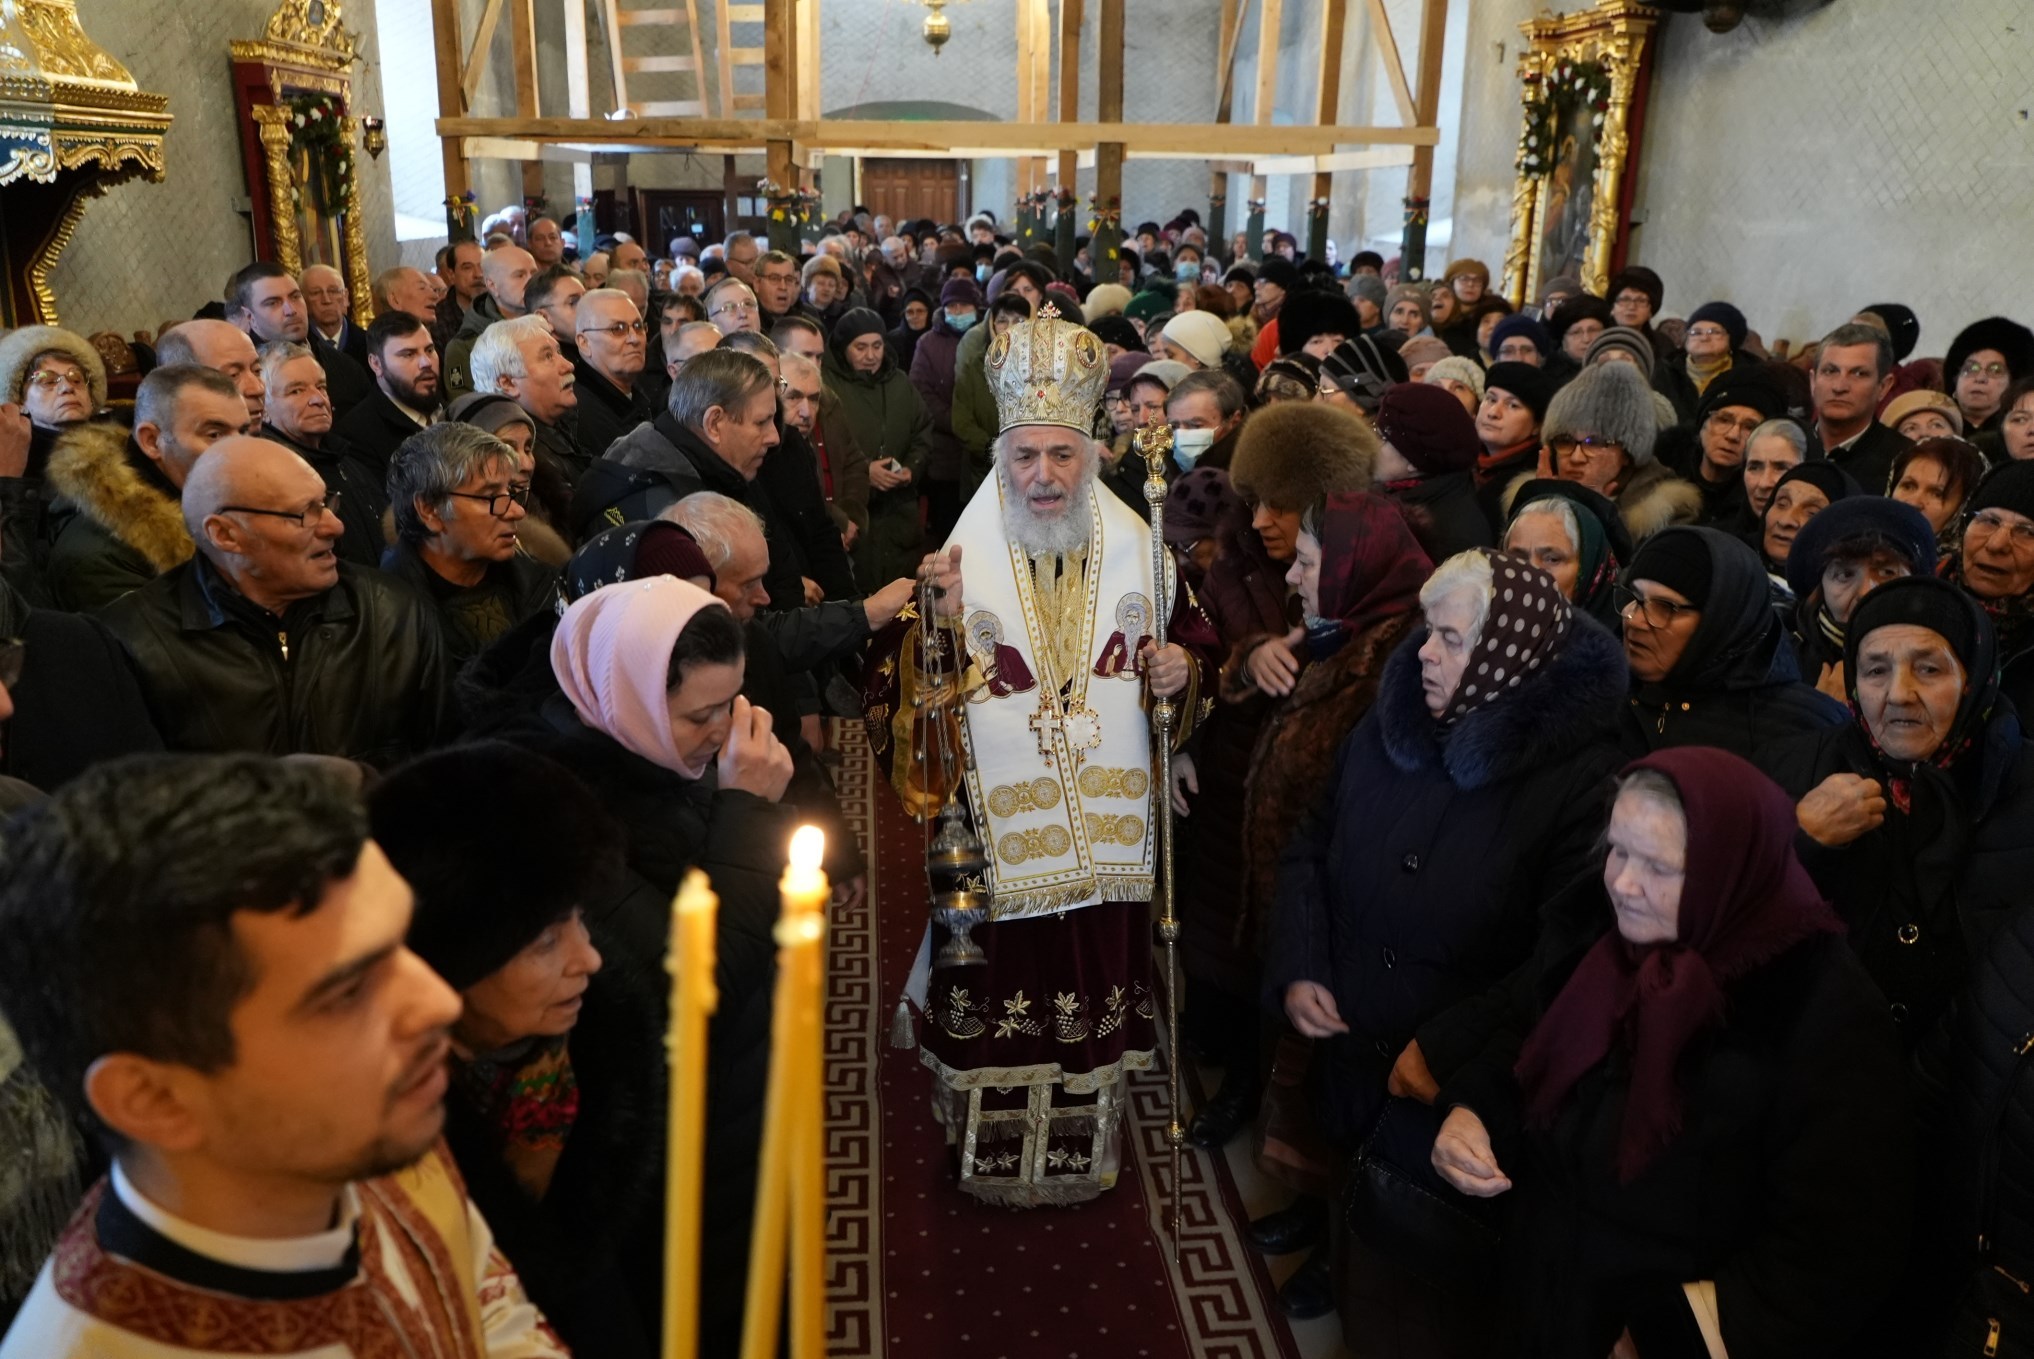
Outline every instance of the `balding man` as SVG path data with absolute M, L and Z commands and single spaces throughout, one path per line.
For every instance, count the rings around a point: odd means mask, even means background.
M 621 239 L 610 253 L 610 275 L 616 271 L 631 270 L 648 273 L 648 259 L 646 250 L 633 240 Z
M 444 381 L 448 400 L 474 390 L 470 369 L 472 347 L 487 327 L 497 321 L 526 315 L 525 288 L 539 268 L 530 252 L 512 244 L 486 252 L 481 262 L 485 293 L 476 301 L 444 353 Z
M 246 404 L 252 424 L 258 425 L 264 417 L 265 390 L 260 374 L 260 362 L 257 349 L 246 331 L 223 320 L 200 319 L 179 323 L 158 337 L 155 348 L 158 366 L 194 364 L 217 371 L 231 381 Z
M 690 360 L 705 352 L 717 347 L 723 337 L 722 331 L 713 322 L 698 321 L 680 323 L 666 336 L 665 351 L 666 376 L 673 381 Z
M 338 270 L 324 264 L 315 264 L 304 269 L 300 277 L 300 285 L 313 334 L 363 366 L 366 362 L 362 332 L 353 323 L 350 315 L 352 300 L 346 280 Z
M 429 326 L 436 320 L 434 292 L 423 272 L 409 266 L 397 266 L 382 272 L 374 281 L 372 295 L 376 316 L 402 311 Z M 363 342 L 361 361 L 367 363 L 367 352 Z
M 540 269 L 554 267 L 564 260 L 565 244 L 563 234 L 557 221 L 546 215 L 539 215 L 530 222 L 527 231 L 528 248 Z
M 47 484 L 56 497 L 49 516 L 55 540 L 43 576 L 52 601 L 62 609 L 93 612 L 189 559 L 194 547 L 180 515 L 181 490 L 201 454 L 221 439 L 244 434 L 252 422 L 234 383 L 212 368 L 186 363 L 156 367 L 141 382 L 135 402 L 135 427 L 130 435 L 114 422 L 85 422 L 60 438 L 51 455 Z
M 655 415 L 641 382 L 648 347 L 646 326 L 637 305 L 618 289 L 606 288 L 585 293 L 576 304 L 575 331 L 578 349 L 574 370 L 578 396 L 575 442 L 589 463 L 603 456 L 610 445 Z
M 137 667 L 155 723 L 172 751 L 332 754 L 384 768 L 436 743 L 446 730 L 447 660 L 434 613 L 415 589 L 379 573 L 340 561 L 334 548 L 343 530 L 325 482 L 309 464 L 278 442 L 233 436 L 211 445 L 184 483 L 181 513 L 198 555 L 117 601 L 101 615 Z

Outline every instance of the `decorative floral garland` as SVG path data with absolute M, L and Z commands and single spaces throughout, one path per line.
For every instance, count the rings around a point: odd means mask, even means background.
M 1328 197 L 1309 199 L 1307 206 L 1308 212 L 1311 217 L 1318 219 L 1324 219 L 1329 215 L 1331 203 Z
M 477 193 L 470 189 L 456 197 L 449 197 L 442 202 L 450 217 L 455 220 L 461 227 L 470 228 L 477 217 Z
M 355 172 L 353 152 L 343 125 L 344 107 L 335 96 L 320 93 L 295 95 L 288 98 L 291 160 L 301 151 L 308 151 L 311 173 L 317 176 L 326 209 L 335 213 L 345 210 L 345 191 Z M 301 200 L 301 187 L 293 185 L 292 197 Z
M 1246 201 L 1246 211 L 1249 216 L 1261 215 L 1266 210 L 1267 200 L 1260 198 L 1251 198 Z
M 811 223 L 821 204 L 822 196 L 818 191 L 780 185 L 767 177 L 758 181 L 754 192 L 771 203 L 769 219 L 776 222 L 789 222 L 802 226 Z
M 1119 230 L 1122 218 L 1120 197 L 1110 196 L 1105 206 L 1097 196 L 1091 195 L 1088 200 L 1089 216 L 1087 228 L 1091 235 L 1103 228 Z
M 1426 197 L 1407 197 L 1402 200 L 1404 211 L 1404 224 L 1408 226 L 1424 226 L 1428 224 L 1431 199 Z
M 1517 168 L 1520 173 L 1533 177 L 1550 171 L 1559 125 L 1567 113 L 1580 106 L 1592 110 L 1592 126 L 1600 130 L 1609 107 L 1613 82 L 1611 74 L 1600 62 L 1562 60 L 1549 75 L 1530 73 L 1523 77 L 1528 91 L 1524 104 L 1525 122 L 1518 153 Z

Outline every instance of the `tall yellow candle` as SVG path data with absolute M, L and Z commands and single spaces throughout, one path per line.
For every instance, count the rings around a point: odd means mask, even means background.
M 779 948 L 768 1087 L 753 1226 L 742 1359 L 770 1359 L 776 1352 L 789 1244 L 792 1288 L 791 1353 L 794 1359 L 824 1359 L 824 1185 L 821 1167 L 821 997 L 826 904 L 830 890 L 823 869 L 824 835 L 817 827 L 803 826 L 793 836 L 789 864 L 780 882 L 781 914 L 775 933 Z
M 674 900 L 667 968 L 671 977 L 667 1135 L 667 1188 L 662 1359 L 694 1359 L 698 1344 L 701 1209 L 703 1172 L 707 1019 L 717 1008 L 715 930 L 718 902 L 702 872 L 695 868 L 687 873 Z

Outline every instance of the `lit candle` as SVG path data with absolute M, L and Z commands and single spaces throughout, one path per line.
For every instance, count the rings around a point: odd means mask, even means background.
M 707 1019 L 717 1008 L 715 933 L 718 903 L 705 875 L 695 868 L 687 873 L 674 900 L 667 968 L 671 977 L 667 1138 L 667 1189 L 663 1339 L 663 1359 L 691 1359 L 697 1352 L 700 1278 L 699 1262 L 703 1165 Z
M 754 1215 L 742 1359 L 769 1359 L 776 1353 L 788 1243 L 792 1286 L 791 1353 L 794 1359 L 824 1359 L 824 1214 L 821 994 L 824 982 L 823 951 L 829 885 L 822 867 L 825 839 L 819 828 L 803 825 L 792 837 L 789 863 L 780 881 L 781 912 L 775 934 L 779 948 L 765 1117 Z

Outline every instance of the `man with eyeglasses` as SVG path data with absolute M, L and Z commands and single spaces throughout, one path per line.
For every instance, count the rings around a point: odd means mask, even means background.
M 761 311 L 760 329 L 771 332 L 788 315 L 814 315 L 799 299 L 801 276 L 799 263 L 788 253 L 771 249 L 758 259 L 754 272 L 755 292 Z
M 235 436 L 216 443 L 199 459 L 183 490 L 182 513 L 198 555 L 112 604 L 101 616 L 139 672 L 154 723 L 171 751 L 330 754 L 385 768 L 437 743 L 448 727 L 449 664 L 437 621 L 427 600 L 400 581 L 340 559 L 340 503 L 316 469 L 285 446 L 267 439 Z
M 1661 450 L 1661 461 L 1674 467 L 1701 493 L 1702 505 L 1697 522 L 1749 529 L 1744 476 L 1748 437 L 1766 421 L 1785 414 L 1785 396 L 1755 368 L 1731 370 L 1712 381 L 1698 408 L 1694 425 L 1679 427 L 1668 437 L 1681 446 Z
M 705 292 L 704 301 L 708 320 L 728 334 L 741 330 L 762 333 L 761 312 L 756 296 L 747 283 L 730 275 L 716 282 Z
M 451 662 L 455 669 L 513 627 L 549 606 L 554 596 L 556 572 L 518 551 L 517 525 L 527 517 L 528 486 L 517 479 L 517 459 L 509 447 L 476 426 L 449 422 L 415 434 L 396 451 L 387 479 L 398 541 L 384 557 L 383 570 L 415 586 L 435 606 Z
M 578 396 L 575 441 L 582 457 L 590 463 L 601 458 L 615 441 L 655 415 L 642 381 L 647 351 L 647 328 L 639 309 L 626 294 L 611 288 L 590 291 L 581 297 L 575 311 L 575 331 L 579 351 L 574 371 Z
M 1827 458 L 1851 475 L 1869 494 L 1885 494 L 1893 459 L 1909 442 L 1876 420 L 1876 412 L 1895 382 L 1892 344 L 1882 330 L 1855 323 L 1840 326 L 1823 339 L 1816 358 L 1810 385 L 1816 413 L 1814 435 L 1821 451 L 1810 455 Z
M 385 544 L 381 526 L 382 513 L 387 507 L 381 475 L 341 437 L 332 433 L 335 419 L 323 371 L 306 345 L 277 343 L 262 350 L 262 374 L 265 390 L 265 417 L 260 429 L 261 436 L 284 445 L 309 463 L 332 490 L 345 493 L 344 508 L 338 512 L 345 531 L 337 547 L 343 559 L 365 567 L 378 567 Z

